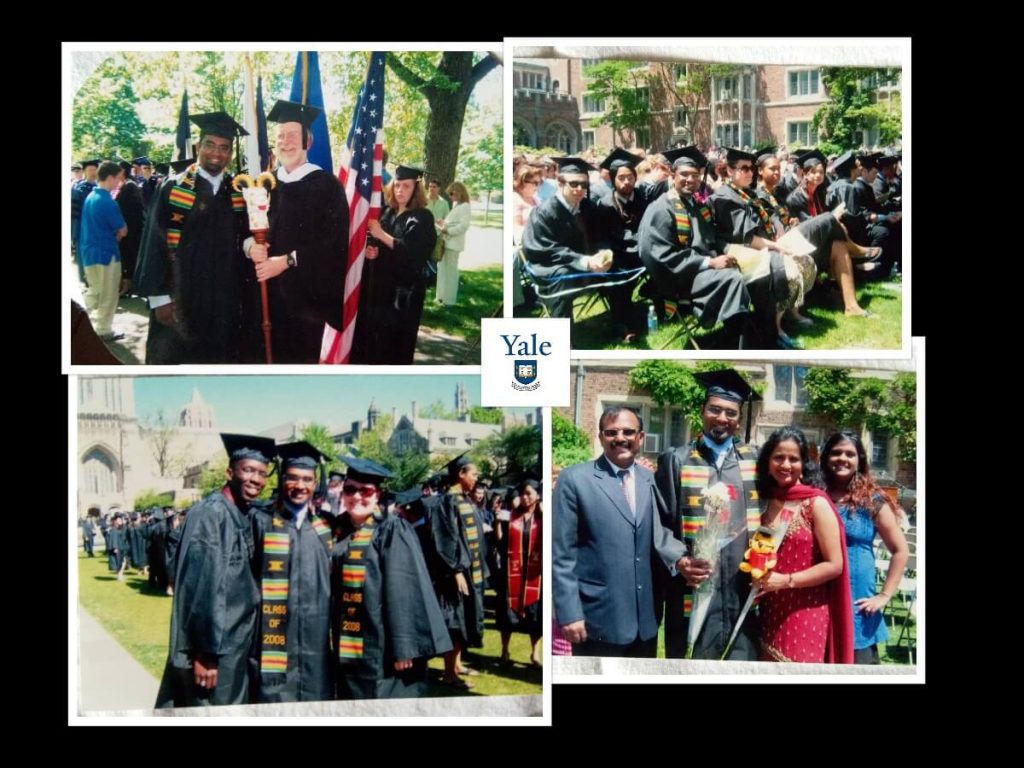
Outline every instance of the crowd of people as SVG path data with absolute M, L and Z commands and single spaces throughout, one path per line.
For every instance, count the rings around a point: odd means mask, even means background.
M 386 489 L 392 472 L 368 459 L 342 455 L 347 470 L 323 475 L 329 457 L 304 441 L 279 444 L 268 438 L 229 434 L 221 435 L 229 457 L 225 485 L 180 514 L 133 513 L 130 527 L 123 529 L 125 515 L 115 514 L 105 536 L 110 568 L 122 577 L 128 565 L 149 576 L 153 591 L 172 595 L 169 653 L 155 706 L 164 707 L 423 696 L 426 692 L 427 661 L 443 656 L 444 670 L 439 682 L 460 691 L 472 690 L 477 672 L 464 663 L 463 651 L 483 646 L 486 589 L 496 593 L 492 607 L 503 647 L 499 664 L 510 665 L 509 643 L 512 632 L 530 635 L 532 654 L 519 662 L 540 667 L 542 528 L 539 482 L 527 477 L 511 487 L 491 488 L 465 454 L 422 483 L 398 493 Z M 91 515 L 81 522 L 86 555 L 92 556 L 95 525 Z M 262 500 L 268 479 L 276 471 L 280 479 L 276 497 Z
M 267 117 L 275 125 L 273 156 L 277 164 L 267 178 L 256 169 L 249 178 L 229 172 L 235 141 L 248 133 L 224 112 L 191 115 L 200 135 L 191 158 L 159 169 L 145 156 L 122 162 L 90 160 L 72 165 L 71 200 L 72 248 L 85 289 L 85 302 L 95 330 L 104 342 L 125 336 L 113 323 L 119 297 L 131 294 L 144 298 L 150 311 L 145 356 L 146 364 L 209 363 L 319 363 L 325 334 L 331 329 L 341 333 L 349 246 L 349 201 L 339 179 L 307 160 L 313 137 L 310 127 L 321 109 L 280 99 Z M 448 186 L 449 201 L 424 187 L 424 170 L 400 164 L 383 189 L 381 220 L 370 221 L 350 363 L 412 364 L 427 288 L 437 276 L 437 301 L 448 306 L 458 303 L 458 261 L 470 223 L 469 193 L 459 181 Z M 247 181 L 269 186 L 269 211 L 248 208 L 241 188 Z
M 691 312 L 706 329 L 722 324 L 725 348 L 803 348 L 798 333 L 815 323 L 799 309 L 827 275 L 837 285 L 845 317 L 868 318 L 875 316 L 857 303 L 856 279 L 885 278 L 901 272 L 902 153 L 848 151 L 830 159 L 817 150 L 713 148 L 706 154 L 693 145 L 657 153 L 629 152 L 617 147 L 600 161 L 590 152 L 583 157 L 515 157 L 513 175 L 513 239 L 520 252 L 526 279 L 535 286 L 536 297 L 525 294 L 516 314 L 529 314 L 539 299 L 553 317 L 573 318 L 573 300 L 581 293 L 603 292 L 609 307 L 609 339 L 632 342 L 647 330 L 648 307 L 634 304 L 634 295 L 648 299 L 660 324 L 681 311 Z
M 598 423 L 603 456 L 560 471 L 553 502 L 553 566 L 555 626 L 566 642 L 560 653 L 587 656 L 656 657 L 659 627 L 663 625 L 665 657 L 756 661 L 879 664 L 878 644 L 888 637 L 882 611 L 895 594 L 910 552 L 899 520 L 900 510 L 873 480 L 863 444 L 856 433 L 844 430 L 827 437 L 815 463 L 805 434 L 791 425 L 774 431 L 759 450 L 738 437 L 742 410 L 754 393 L 738 373 L 728 369 L 698 376 L 707 390 L 701 411 L 702 431 L 690 444 L 671 448 L 659 456 L 656 469 L 640 455 L 644 441 L 643 422 L 637 413 L 623 405 L 606 408 Z M 720 513 L 723 533 L 713 558 L 700 551 L 697 544 L 710 514 L 701 497 L 720 482 L 728 489 L 728 505 Z M 756 534 L 778 541 L 767 567 L 750 568 L 751 538 Z M 891 556 L 881 589 L 877 587 L 874 543 L 877 534 Z M 706 602 L 701 613 L 693 613 L 697 599 Z

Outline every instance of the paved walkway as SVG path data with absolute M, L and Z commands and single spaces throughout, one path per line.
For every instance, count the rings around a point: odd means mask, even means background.
M 95 619 L 79 607 L 79 714 L 97 712 L 116 713 L 131 710 L 150 710 L 154 705 L 159 687 L 159 682 L 104 630 Z

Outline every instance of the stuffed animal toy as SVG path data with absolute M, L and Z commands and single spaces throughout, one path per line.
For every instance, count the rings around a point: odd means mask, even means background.
M 745 561 L 738 566 L 741 571 L 751 573 L 755 579 L 760 579 L 770 570 L 775 567 L 777 562 L 773 538 L 775 532 L 770 528 L 761 525 L 754 533 L 749 542 L 750 546 L 745 552 L 744 557 Z

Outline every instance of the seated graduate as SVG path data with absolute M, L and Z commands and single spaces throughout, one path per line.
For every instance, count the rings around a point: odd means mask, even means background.
M 594 167 L 579 157 L 554 158 L 559 165 L 558 192 L 544 202 L 533 212 L 523 232 L 522 251 L 538 284 L 545 288 L 544 293 L 557 292 L 557 278 L 567 275 L 592 272 L 597 273 L 607 272 L 612 266 L 611 250 L 603 250 L 595 223 L 596 214 L 594 204 L 587 198 L 590 184 L 589 173 Z M 573 293 L 545 300 L 552 317 L 572 318 Z M 572 281 L 574 288 L 579 281 Z
M 721 254 L 717 236 L 708 206 L 697 202 L 693 197 L 708 161 L 696 147 L 692 146 L 664 153 L 673 163 L 674 174 L 671 189 L 647 207 L 639 229 L 639 254 L 651 277 L 651 283 L 666 301 L 687 301 L 691 303 L 693 313 L 705 328 L 722 322 L 738 348 L 745 348 L 750 298 L 734 257 Z
M 420 543 L 412 526 L 398 515 L 388 513 L 380 504 L 383 483 L 393 475 L 385 468 L 368 459 L 341 456 L 349 468 L 342 489 L 343 526 L 341 539 L 332 551 L 332 615 L 333 645 L 338 664 L 338 698 L 347 699 L 417 697 L 426 694 L 426 669 L 428 658 L 451 650 L 452 643 L 431 584 Z

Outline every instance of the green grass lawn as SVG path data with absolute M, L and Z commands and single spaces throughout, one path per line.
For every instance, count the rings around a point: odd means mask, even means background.
M 901 343 L 902 325 L 902 291 L 899 284 L 873 282 L 860 285 L 857 289 L 858 304 L 878 316 L 868 319 L 845 316 L 837 294 L 827 287 L 819 286 L 809 295 L 802 313 L 815 321 L 814 327 L 788 331 L 791 337 L 800 339 L 807 349 L 898 349 Z M 574 307 L 576 320 L 572 348 L 624 350 L 635 349 L 658 350 L 668 344 L 668 349 L 691 348 L 686 336 L 673 340 L 680 327 L 677 322 L 666 323 L 652 334 L 639 336 L 635 342 L 629 343 L 611 338 L 611 319 L 606 302 L 600 298 L 592 299 L 593 293 L 577 297 Z M 694 334 L 694 339 L 701 349 L 723 349 L 719 326 L 712 329 L 698 329 Z M 642 326 L 651 302 L 634 292 L 634 300 L 638 319 Z M 534 314 L 540 316 L 539 308 Z
M 499 266 L 484 269 L 460 271 L 460 283 L 458 295 L 458 303 L 454 306 L 441 306 L 436 303 L 436 290 L 433 286 L 427 291 L 421 325 L 473 341 L 478 339 L 480 331 L 480 319 L 495 316 L 503 303 L 502 270 Z
M 503 228 L 503 220 L 504 214 L 501 207 L 492 207 L 489 212 L 485 220 L 485 215 L 484 211 L 471 210 L 471 224 L 476 227 Z
M 162 675 L 167 656 L 172 597 L 148 592 L 146 580 L 137 575 L 126 575 L 125 582 L 118 582 L 113 574 L 108 571 L 106 557 L 98 555 L 94 559 L 79 554 L 79 603 L 134 658 L 157 679 Z M 483 649 L 471 649 L 463 654 L 463 662 L 481 674 L 467 679 L 474 685 L 471 695 L 517 695 L 538 694 L 542 692 L 542 670 L 528 666 L 531 650 L 528 635 L 513 634 L 510 649 L 513 665 L 505 667 L 499 665 L 500 651 L 500 635 L 494 628 L 493 616 L 487 615 Z M 428 676 L 430 696 L 464 695 L 466 693 L 438 683 L 443 669 L 443 659 L 430 660 Z

